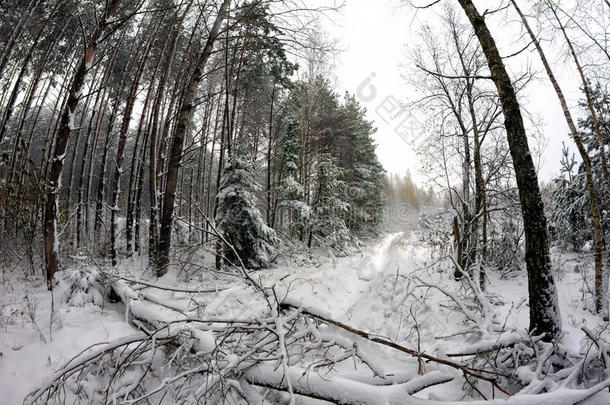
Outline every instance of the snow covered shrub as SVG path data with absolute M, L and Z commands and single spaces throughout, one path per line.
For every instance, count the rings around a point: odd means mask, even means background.
M 501 222 L 499 233 L 493 227 L 491 233 L 488 254 L 488 263 L 500 271 L 504 275 L 508 274 L 515 271 L 519 271 L 523 268 L 521 259 L 524 253 L 520 241 L 522 234 L 517 223 L 510 218 Z
M 92 268 L 81 268 L 71 272 L 67 278 L 68 288 L 65 293 L 63 299 L 68 304 L 74 306 L 83 306 L 86 304 L 93 304 L 99 306 L 103 305 L 105 288 L 102 276 L 97 270 Z
M 229 246 L 223 246 L 223 255 L 233 263 L 239 262 L 234 252 L 238 254 L 246 267 L 256 269 L 268 267 L 275 256 L 279 243 L 274 230 L 265 224 L 257 207 L 258 203 L 255 193 L 261 187 L 255 182 L 250 164 L 238 157 L 232 157 L 225 169 L 218 196 L 218 209 L 216 217 L 216 223 L 219 231 L 228 243 L 232 245 L 235 251 Z
M 440 248 L 450 245 L 451 217 L 452 214 L 448 212 L 443 212 L 435 214 L 428 214 L 422 212 L 419 219 L 418 226 L 417 235 L 420 241 L 429 242 L 432 246 Z

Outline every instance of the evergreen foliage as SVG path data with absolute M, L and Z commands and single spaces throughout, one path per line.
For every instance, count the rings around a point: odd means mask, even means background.
M 218 195 L 218 207 L 216 219 L 216 223 L 219 231 L 235 251 L 229 246 L 223 246 L 224 258 L 235 264 L 238 260 L 235 253 L 237 253 L 247 268 L 255 269 L 268 267 L 274 258 L 279 242 L 274 231 L 265 224 L 257 206 L 258 202 L 256 192 L 261 188 L 254 180 L 251 165 L 238 157 L 231 157 L 225 169 Z

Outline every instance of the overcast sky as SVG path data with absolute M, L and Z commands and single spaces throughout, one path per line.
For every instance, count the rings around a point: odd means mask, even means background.
M 338 91 L 349 91 L 360 96 L 361 103 L 368 109 L 368 116 L 378 128 L 376 136 L 378 156 L 388 172 L 403 173 L 408 169 L 420 183 L 426 181 L 419 171 L 421 166 L 413 147 L 399 136 L 395 128 L 400 125 L 400 120 L 387 120 L 393 100 L 405 101 L 416 99 L 417 95 L 405 82 L 403 75 L 409 73 L 409 47 L 417 43 L 417 32 L 422 22 L 434 25 L 442 10 L 439 8 L 415 14 L 412 8 L 400 4 L 400 0 L 347 0 L 340 14 L 334 17 L 334 23 L 325 23 L 329 34 L 339 40 L 339 45 L 343 51 L 337 56 L 335 69 Z M 542 115 L 544 122 L 543 133 L 548 141 L 539 175 L 541 181 L 548 181 L 559 172 L 559 163 L 562 141 L 571 146 L 567 127 L 557 98 L 532 47 L 520 60 L 510 59 L 512 69 L 516 71 L 528 62 L 538 71 L 539 80 L 529 85 L 524 104 L 530 113 Z M 504 24 L 490 24 L 490 28 L 499 43 L 501 54 L 509 54 L 523 47 L 527 43 L 520 39 L 521 24 L 514 18 Z M 569 62 L 557 57 L 558 53 L 548 48 L 549 57 L 553 60 L 554 68 L 570 104 L 574 105 L 579 97 L 577 77 Z M 425 117 L 414 114 L 414 118 L 423 122 Z M 546 46 L 553 48 L 552 43 Z

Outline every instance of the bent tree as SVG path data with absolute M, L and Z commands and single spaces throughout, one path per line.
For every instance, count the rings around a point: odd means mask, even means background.
M 523 219 L 526 244 L 525 256 L 528 279 L 530 318 L 530 331 L 538 335 L 543 334 L 546 341 L 557 339 L 561 331 L 561 322 L 555 282 L 551 270 L 548 239 L 547 223 L 534 164 L 531 156 L 519 103 L 512 83 L 494 40 L 487 26 L 483 16 L 481 16 L 471 0 L 458 0 L 474 30 L 488 63 L 492 79 L 497 89 L 503 110 L 507 138 L 515 172 Z
M 525 16 L 517 4 L 515 0 L 510 0 L 513 6 L 519 15 L 526 30 L 536 48 L 545 69 L 560 102 L 571 135 L 576 145 L 584 165 L 586 182 L 593 225 L 594 255 L 595 283 L 595 299 L 596 311 L 607 316 L 607 306 L 606 291 L 605 287 L 608 283 L 602 283 L 603 277 L 603 271 L 602 254 L 603 246 L 601 216 L 599 207 L 598 196 L 594 181 L 592 165 L 591 159 L 578 131 L 575 124 L 563 92 L 554 74 L 543 50 L 539 42 L 531 28 Z M 602 162 L 606 160 L 602 157 Z

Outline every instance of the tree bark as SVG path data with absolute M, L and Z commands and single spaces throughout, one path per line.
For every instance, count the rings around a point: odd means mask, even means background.
M 525 16 L 517 5 L 515 0 L 510 0 L 515 9 L 519 15 L 528 33 L 538 52 L 544 67 L 556 93 L 560 102 L 564 116 L 568 125 L 570 132 L 585 166 L 586 181 L 593 223 L 594 248 L 595 288 L 595 296 L 596 312 L 602 312 L 607 317 L 607 309 L 606 289 L 603 288 L 602 277 L 603 270 L 602 253 L 603 248 L 601 218 L 597 193 L 594 181 L 591 160 L 586 148 L 583 144 L 573 119 L 562 90 L 552 70 L 544 52 L 534 33 L 529 25 Z
M 551 271 L 548 237 L 547 223 L 535 168 L 530 152 L 520 108 L 513 85 L 488 27 L 471 0 L 458 0 L 473 28 L 487 60 L 493 81 L 496 86 L 501 102 L 504 115 L 507 138 L 516 176 L 523 218 L 526 243 L 526 251 L 525 255 L 528 278 L 530 317 L 530 332 L 543 336 L 546 341 L 559 339 L 561 331 L 561 321 L 555 281 Z
M 184 141 L 194 106 L 194 101 L 199 85 L 203 78 L 204 70 L 212 52 L 214 44 L 226 15 L 230 0 L 224 0 L 220 7 L 218 14 L 208 36 L 207 41 L 198 59 L 197 66 L 187 86 L 177 119 L 177 123 L 169 158 L 165 192 L 163 198 L 163 207 L 160 226 L 159 241 L 156 264 L 156 272 L 158 276 L 165 275 L 169 264 L 169 252 L 171 244 L 171 232 L 178 173 L 180 166 Z
M 54 141 L 55 146 L 49 172 L 46 177 L 47 183 L 47 189 L 44 216 L 44 231 L 45 257 L 47 285 L 48 289 L 52 290 L 52 280 L 58 268 L 59 243 L 57 231 L 57 194 L 60 188 L 59 182 L 63 167 L 66 148 L 70 134 L 73 130 L 75 114 L 84 85 L 85 79 L 99 45 L 98 41 L 102 38 L 109 25 L 110 18 L 117 10 L 121 0 L 112 0 L 108 4 L 98 25 L 89 40 L 84 55 L 75 72 L 61 117 L 57 134 Z

